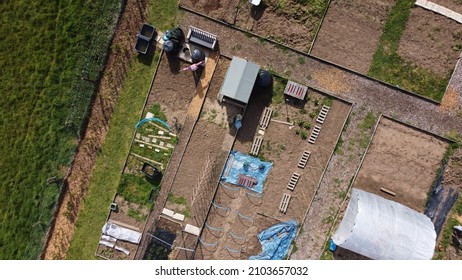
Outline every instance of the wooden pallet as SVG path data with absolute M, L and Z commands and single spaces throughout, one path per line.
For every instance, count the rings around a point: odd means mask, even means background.
M 323 105 L 319 114 L 316 120 L 318 123 L 323 124 L 327 116 L 328 110 L 329 112 L 330 107 Z
M 281 200 L 279 208 L 279 211 L 283 213 L 286 213 L 291 197 L 291 195 L 289 194 L 284 193 Z
M 260 120 L 260 128 L 262 129 L 266 129 L 268 126 L 271 119 L 272 114 L 273 110 L 271 108 L 267 107 L 266 107 Z
M 297 184 L 300 177 L 300 174 L 294 172 L 291 177 L 287 186 L 287 190 L 288 189 L 292 191 L 294 190 Z
M 305 150 L 302 155 L 297 166 L 300 168 L 304 169 L 306 165 L 310 156 L 311 152 L 306 150 Z
M 321 129 L 321 127 L 317 125 L 315 125 L 315 126 L 309 137 L 308 142 L 312 144 L 315 144 L 316 141 Z
M 254 139 L 251 149 L 250 154 L 253 155 L 258 155 L 259 151 L 263 141 L 263 137 L 259 136 L 256 136 Z

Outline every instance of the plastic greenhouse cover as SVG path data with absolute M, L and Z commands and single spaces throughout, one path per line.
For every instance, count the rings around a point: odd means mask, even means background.
M 428 217 L 399 203 L 388 200 L 377 195 L 353 188 L 352 193 L 347 210 L 339 227 L 332 237 L 335 244 L 341 247 L 373 259 L 386 260 L 388 259 L 397 260 L 432 259 L 436 242 L 436 235 L 433 224 Z

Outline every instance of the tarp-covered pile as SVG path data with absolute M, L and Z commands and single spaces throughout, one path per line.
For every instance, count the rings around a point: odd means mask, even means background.
M 385 260 L 397 260 L 432 259 L 436 242 L 436 233 L 434 229 L 434 225 L 428 217 L 399 203 L 385 199 L 377 195 L 353 188 L 351 198 L 343 219 L 339 227 L 332 238 L 335 244 L 348 250 L 355 252 L 372 259 Z
M 294 219 L 289 221 L 277 224 L 259 233 L 257 237 L 262 245 L 262 252 L 255 256 L 248 257 L 251 260 L 282 260 L 287 254 L 292 241 L 295 237 L 297 228 L 297 223 Z
M 262 161 L 258 158 L 247 155 L 237 151 L 231 151 L 225 169 L 230 171 L 222 175 L 221 180 L 228 183 L 239 185 L 238 182 L 239 175 L 245 175 L 257 179 L 257 182 L 255 186 L 249 189 L 258 193 L 262 193 L 264 183 L 272 167 L 272 163 Z

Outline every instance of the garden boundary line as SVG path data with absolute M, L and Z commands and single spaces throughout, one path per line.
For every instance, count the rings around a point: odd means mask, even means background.
M 379 80 L 378 80 L 356 71 L 329 61 L 293 48 L 270 39 L 261 36 L 255 33 L 248 31 L 227 23 L 211 17 L 189 8 L 183 5 L 179 4 L 179 8 L 191 13 L 228 27 L 233 29 L 250 35 L 259 39 L 292 51 L 298 54 L 302 55 L 328 65 L 335 67 L 366 79 L 378 83 L 387 87 L 415 97 L 435 105 L 440 105 L 441 102 L 431 99 L 402 88 L 397 87 L 389 83 Z
M 449 143 L 455 143 L 455 141 L 451 139 L 444 136 L 439 135 L 429 131 L 424 130 L 416 126 L 414 126 L 408 123 L 398 120 L 386 115 L 381 115 L 381 118 L 384 118 L 398 123 L 410 128 L 418 131 L 424 134 L 426 134 L 441 140 L 445 141 Z
M 327 4 L 326 8 L 320 22 L 317 30 L 312 42 L 309 50 L 308 53 L 309 54 L 311 55 L 312 48 L 313 48 L 317 38 L 322 25 L 329 8 L 331 3 L 331 0 L 329 0 Z

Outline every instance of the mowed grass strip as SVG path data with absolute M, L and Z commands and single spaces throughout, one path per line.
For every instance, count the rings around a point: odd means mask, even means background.
M 412 8 L 416 0 L 397 0 L 389 15 L 372 62 L 368 75 L 375 78 L 415 93 L 437 101 L 441 101 L 450 78 L 451 73 L 443 77 L 440 76 L 428 69 L 424 69 L 409 61 L 405 61 L 398 53 L 398 48 L 401 37 L 404 32 Z
M 84 119 L 87 114 L 92 94 L 104 63 L 110 40 L 121 6 L 121 0 L 112 1 L 98 0 L 89 1 L 81 0 L 64 0 L 56 1 L 34 0 L 5 0 L 0 2 L 0 176 L 0 259 L 38 259 L 44 246 L 44 236 L 48 229 L 61 188 L 61 181 L 73 157 Z
M 106 139 L 97 158 L 87 194 L 84 199 L 83 206 L 78 218 L 75 231 L 68 254 L 66 259 L 95 259 L 95 251 L 101 234 L 101 230 L 107 217 L 110 205 L 120 183 L 122 168 L 129 151 L 131 139 L 143 108 L 144 101 L 157 65 L 159 52 L 155 54 L 151 65 L 147 65 L 135 57 L 133 58 L 117 104 L 110 123 Z M 167 0 L 150 0 L 149 4 L 148 23 L 152 24 L 162 31 L 173 27 L 178 9 L 175 1 Z

